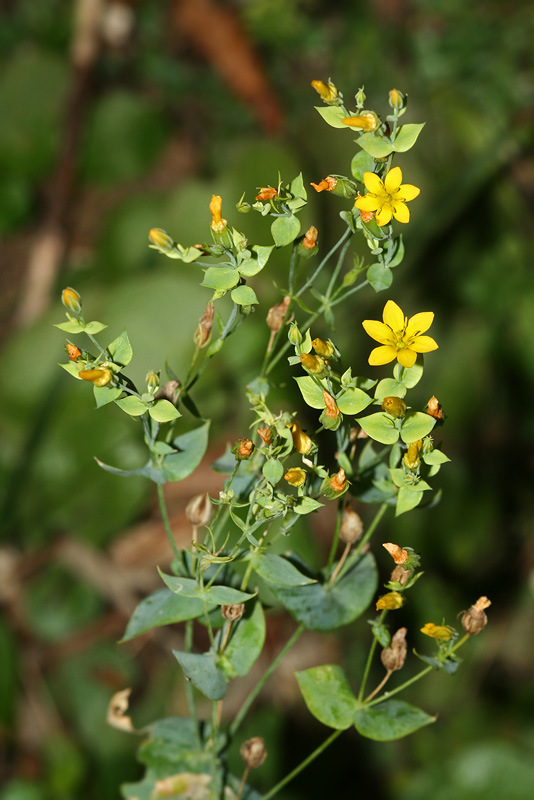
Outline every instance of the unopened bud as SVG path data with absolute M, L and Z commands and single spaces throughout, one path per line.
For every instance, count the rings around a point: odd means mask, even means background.
M 475 635 L 479 633 L 487 624 L 487 616 L 485 613 L 485 609 L 491 605 L 491 601 L 487 597 L 483 596 L 463 614 L 462 621 L 462 626 L 468 634 Z
M 289 426 L 292 433 L 293 443 L 296 450 L 302 455 L 307 455 L 313 447 L 313 440 L 303 431 L 299 422 L 295 421 Z
M 454 633 L 454 629 L 446 625 L 437 625 L 430 622 L 427 623 L 420 629 L 423 634 L 441 641 L 449 641 Z
M 245 607 L 244 603 L 237 603 L 239 604 L 223 605 L 221 607 L 221 614 L 224 619 L 231 621 L 237 621 L 241 619 L 244 613 Z
M 289 329 L 288 334 L 288 339 L 292 345 L 297 346 L 301 344 L 303 340 L 303 337 L 300 331 L 296 322 L 292 322 Z
M 407 452 L 403 455 L 403 463 L 407 468 L 412 470 L 417 468 L 420 464 L 419 452 L 420 452 L 423 443 L 421 439 L 409 444 Z
M 406 403 L 401 398 L 393 396 L 388 396 L 383 399 L 382 404 L 382 409 L 391 416 L 395 418 L 400 418 L 405 416 L 407 408 Z
M 327 84 L 320 80 L 312 80 L 311 85 L 320 96 L 325 103 L 332 103 L 338 96 L 338 91 L 334 84 L 329 80 Z
M 364 91 L 364 87 L 362 86 L 358 91 L 355 96 L 355 100 L 358 107 L 358 108 L 362 108 L 364 105 L 366 100 L 366 96 Z
M 279 303 L 269 309 L 266 320 L 268 326 L 273 333 L 277 333 L 280 329 L 285 318 L 289 305 L 291 301 L 291 297 L 288 295 Z
M 341 122 L 349 127 L 368 132 L 373 131 L 377 128 L 378 123 L 378 119 L 375 113 L 367 111 L 369 112 L 363 112 L 359 115 L 346 117 Z
M 254 198 L 258 201 L 269 201 L 278 195 L 277 190 L 271 187 L 264 187 L 260 189 L 258 195 Z
M 207 525 L 212 515 L 212 506 L 208 493 L 199 494 L 191 498 L 188 502 L 185 509 L 185 513 L 188 520 L 192 525 L 198 527 Z
M 174 241 L 170 235 L 165 230 L 158 228 L 154 228 L 149 231 L 148 238 L 154 248 L 164 253 L 171 251 L 174 247 Z
M 393 570 L 390 577 L 390 581 L 398 583 L 402 586 L 406 584 L 411 574 L 411 570 L 406 569 L 400 565 L 398 565 Z
M 290 485 L 297 488 L 301 486 L 305 483 L 306 479 L 306 473 L 304 469 L 297 467 L 295 468 L 291 468 L 285 473 L 284 478 Z
M 306 250 L 310 251 L 315 249 L 317 241 L 318 233 L 318 229 L 314 226 L 310 226 L 305 235 L 301 243 L 302 247 Z
M 399 628 L 393 636 L 389 647 L 384 649 L 381 654 L 381 660 L 385 668 L 389 671 L 393 671 L 400 670 L 404 665 L 407 653 L 406 636 L 407 632 L 407 628 Z
M 392 591 L 380 597 L 376 603 L 376 610 L 396 610 L 402 607 L 404 601 L 403 597 L 401 593 L 396 591 Z
M 267 752 L 265 743 L 262 737 L 254 737 L 242 743 L 240 750 L 241 755 L 247 768 L 255 769 L 262 765 L 267 756 Z
M 391 556 L 397 565 L 401 565 L 407 562 L 409 555 L 408 551 L 395 544 L 391 543 L 385 543 L 381 546 L 383 546 Z
M 346 486 L 346 474 L 344 469 L 340 468 L 338 472 L 329 479 L 328 483 L 331 489 L 335 492 L 341 492 L 345 490 Z
M 74 314 L 78 315 L 81 311 L 81 297 L 79 293 L 71 287 L 68 287 L 62 290 L 61 298 L 63 305 L 70 311 Z
M 344 507 L 342 514 L 341 523 L 339 533 L 339 537 L 341 541 L 347 544 L 353 544 L 357 542 L 361 539 L 363 531 L 363 523 L 359 514 L 349 507 Z
M 316 354 L 324 358 L 331 358 L 336 355 L 336 351 L 334 346 L 330 340 L 325 341 L 317 337 L 312 340 L 312 346 Z
M 314 374 L 319 374 L 324 371 L 326 366 L 323 358 L 319 356 L 315 356 L 311 354 L 307 353 L 301 353 L 300 356 L 300 360 L 303 366 L 309 373 Z
M 146 377 L 147 391 L 151 394 L 155 394 L 159 387 L 159 374 L 154 372 L 155 371 L 151 371 L 147 373 Z
M 235 456 L 238 461 L 243 460 L 249 459 L 254 449 L 254 445 L 251 439 L 242 438 L 237 441 L 232 448 L 232 452 Z
M 81 350 L 76 346 L 70 343 L 68 343 L 64 346 L 70 360 L 75 362 L 79 358 L 81 354 Z
M 222 200 L 221 196 L 213 195 L 209 204 L 209 209 L 212 216 L 211 229 L 216 232 L 222 232 L 227 226 L 227 221 L 222 218 Z
M 194 335 L 194 342 L 197 348 L 201 349 L 207 346 L 210 341 L 214 315 L 214 305 L 212 302 L 208 302 L 203 315 L 200 319 Z
M 105 367 L 100 367 L 93 369 L 82 370 L 78 373 L 78 377 L 85 381 L 92 382 L 95 386 L 100 387 L 106 386 L 111 381 L 113 374 L 109 368 Z
M 389 93 L 389 103 L 392 108 L 398 109 L 403 107 L 404 103 L 404 97 L 403 93 L 396 89 L 392 89 Z

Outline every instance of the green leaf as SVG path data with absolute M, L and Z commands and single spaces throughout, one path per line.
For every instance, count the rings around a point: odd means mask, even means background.
M 295 215 L 279 217 L 277 217 L 273 222 L 271 226 L 271 233 L 276 246 L 281 247 L 290 244 L 299 234 L 301 226 L 300 220 Z
M 379 382 L 375 390 L 375 399 L 381 402 L 386 397 L 392 396 L 401 398 L 405 397 L 407 389 L 403 382 L 390 378 L 386 378 Z
M 307 628 L 316 631 L 330 631 L 354 621 L 367 609 L 373 598 L 378 584 L 378 578 L 374 559 L 370 553 L 364 556 L 337 581 L 333 585 L 317 583 L 309 585 L 294 587 L 271 586 L 272 591 L 293 617 Z
M 240 279 L 239 273 L 237 269 L 226 267 L 209 267 L 205 272 L 201 286 L 217 290 L 227 290 L 231 289 L 237 285 Z
M 167 481 L 177 482 L 183 480 L 194 472 L 199 465 L 207 449 L 210 422 L 208 419 L 199 427 L 178 436 L 170 443 L 177 452 L 165 457 L 163 463 L 163 473 Z
M 372 402 L 372 398 L 362 390 L 357 388 L 348 388 L 336 399 L 336 403 L 341 413 L 345 414 L 354 415 L 359 413 L 367 407 Z
M 428 435 L 435 425 L 436 420 L 431 416 L 423 412 L 414 412 L 412 411 L 407 413 L 402 422 L 400 435 L 402 440 L 405 444 L 409 444 Z
M 392 148 L 395 152 L 405 152 L 413 147 L 417 139 L 425 124 L 425 123 L 416 124 L 414 123 L 407 123 L 398 129 Z
M 378 741 L 389 741 L 402 738 L 436 721 L 437 716 L 430 716 L 425 712 L 403 701 L 393 700 L 388 700 L 370 708 L 362 708 L 356 712 L 355 727 L 362 736 Z
M 115 401 L 116 405 L 123 411 L 131 416 L 139 416 L 143 414 L 147 411 L 147 405 L 144 403 L 137 397 L 133 395 L 129 395 L 121 399 Z
M 307 192 L 304 186 L 303 178 L 301 172 L 297 177 L 291 181 L 290 187 L 290 191 L 292 195 L 296 198 L 300 198 L 306 201 L 307 199 Z
M 253 289 L 246 285 L 241 285 L 231 291 L 231 298 L 237 305 L 249 305 L 258 304 L 258 299 Z
M 387 264 L 391 269 L 397 266 L 403 261 L 405 249 L 402 234 L 399 237 L 391 242 L 391 247 L 394 252 L 394 254 Z
M 428 465 L 440 465 L 444 463 L 449 462 L 451 459 L 444 454 L 441 450 L 435 449 L 428 453 L 422 456 L 424 463 Z
M 139 603 L 129 621 L 122 642 L 128 641 L 156 627 L 197 618 L 204 613 L 204 603 L 199 599 L 179 596 L 168 589 L 161 589 L 151 594 Z M 214 606 L 209 606 L 209 611 Z
M 80 323 L 75 320 L 72 320 L 67 322 L 56 324 L 54 326 L 61 330 L 72 334 L 84 332 L 85 328 Z
M 251 559 L 253 568 L 257 573 L 261 577 L 269 583 L 281 586 L 302 586 L 316 583 L 316 579 L 308 577 L 299 571 L 288 559 L 283 556 L 274 554 L 262 554 L 258 553 L 253 555 Z
M 116 468 L 105 463 L 96 457 L 94 458 L 99 467 L 112 474 L 123 477 L 129 477 L 140 476 L 145 477 L 160 485 L 164 484 L 166 480 L 160 468 L 155 468 L 150 460 L 143 468 L 127 470 Z
M 398 363 L 394 366 L 394 377 L 398 380 L 405 384 L 406 388 L 413 388 L 420 380 L 423 374 L 423 360 L 421 355 L 419 355 L 417 360 L 413 367 L 409 368 L 403 367 Z
M 99 333 L 108 326 L 98 321 L 91 321 L 85 325 L 84 331 L 88 334 L 95 335 Z
M 133 351 L 126 330 L 124 330 L 108 347 L 113 362 L 122 366 L 126 366 L 131 362 L 133 355 Z
M 264 464 L 262 470 L 263 474 L 267 481 L 274 486 L 280 481 L 284 473 L 284 468 L 281 462 L 275 458 L 270 458 Z
M 325 121 L 332 127 L 342 129 L 350 129 L 350 126 L 343 124 L 342 120 L 346 118 L 347 116 L 346 112 L 342 110 L 339 106 L 322 106 L 315 108 Z
M 312 512 L 317 510 L 324 505 L 324 504 L 308 496 L 303 496 L 305 497 L 298 498 L 292 508 L 294 512 L 301 515 L 305 515 Z
M 185 248 L 178 244 L 177 246 L 179 250 L 180 255 L 179 256 L 181 260 L 185 263 L 191 263 L 195 261 L 202 256 L 202 251 L 197 248 L 192 246 Z M 170 255 L 167 252 L 166 255 Z
M 99 408 L 118 399 L 122 394 L 123 390 L 122 387 L 111 387 L 105 386 L 103 387 L 93 386 L 93 391 L 96 403 L 96 407 Z
M 252 277 L 259 273 L 262 269 L 262 267 L 259 263 L 257 259 L 249 258 L 244 260 L 239 264 L 238 269 L 241 276 L 248 277 Z
M 179 418 L 181 414 L 171 402 L 165 399 L 160 399 L 155 402 L 155 404 L 148 409 L 150 417 L 155 421 L 159 423 L 165 423 Z
M 363 183 L 363 173 L 367 171 L 373 171 L 373 157 L 363 150 L 359 150 L 353 158 L 351 164 L 351 172 L 353 176 L 358 182 Z
M 390 268 L 380 263 L 375 263 L 368 268 L 366 275 L 367 279 L 373 288 L 377 293 L 387 289 L 391 286 L 393 279 L 393 275 Z
M 294 378 L 301 392 L 303 398 L 307 405 L 316 409 L 325 409 L 325 402 L 321 386 L 310 376 L 302 376 Z M 327 391 L 327 386 L 326 381 L 322 380 L 321 384 Z
M 85 365 L 82 363 L 78 363 L 70 361 L 66 363 L 59 363 L 58 365 L 78 380 L 82 380 L 78 374 L 82 369 L 85 369 Z
M 399 488 L 399 491 L 397 497 L 396 509 L 395 516 L 397 517 L 411 510 L 419 505 L 424 495 L 423 491 L 410 491 L 407 487 L 403 486 Z
M 390 644 L 391 640 L 391 636 L 389 631 L 385 624 L 376 620 L 372 625 L 372 629 L 373 635 L 382 648 L 388 648 Z
M 383 444 L 393 444 L 399 439 L 399 432 L 396 427 L 394 421 L 387 415 L 383 412 L 377 412 L 366 417 L 359 418 L 358 422 L 366 434 L 373 439 Z
M 407 480 L 407 477 L 402 468 L 394 468 L 389 470 L 392 479 L 395 485 L 400 488 L 405 488 L 410 492 L 430 491 L 432 488 L 428 483 L 422 480 L 419 480 L 413 483 Z
M 274 249 L 274 245 L 266 246 L 255 245 L 251 248 L 257 255 L 257 261 L 262 269 L 267 263 L 271 254 Z
M 225 696 L 227 689 L 227 684 L 223 672 L 216 666 L 216 658 L 213 653 L 195 654 L 173 650 L 173 654 L 178 661 L 184 672 L 186 678 L 207 697 L 212 700 L 220 700 Z
M 347 730 L 354 722 L 356 709 L 359 705 L 343 669 L 336 665 L 323 665 L 295 673 L 298 684 L 307 706 L 312 715 L 325 725 L 338 730 Z
M 370 132 L 362 134 L 355 142 L 366 152 L 374 158 L 382 158 L 391 154 L 394 148 L 391 142 L 380 136 L 375 135 Z
M 240 676 L 247 675 L 262 651 L 265 640 L 266 629 L 264 613 L 260 601 L 248 604 L 245 614 L 237 624 L 233 623 L 231 636 L 228 644 L 224 652 L 224 656 L 230 663 L 236 674 Z
M 199 587 L 195 579 L 167 575 L 160 571 L 160 575 L 164 582 L 171 591 L 184 597 L 197 598 L 209 603 L 220 605 L 227 605 L 245 602 L 255 596 L 254 594 L 246 593 L 228 586 L 222 585 L 213 585 L 209 588 L 203 587 Z

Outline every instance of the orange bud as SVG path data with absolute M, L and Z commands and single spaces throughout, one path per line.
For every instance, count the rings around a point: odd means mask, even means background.
M 437 420 L 441 420 L 446 418 L 446 416 L 442 409 L 440 404 L 438 400 L 434 395 L 429 400 L 427 404 L 426 413 L 433 417 Z
M 315 248 L 317 240 L 318 234 L 318 229 L 314 226 L 310 226 L 304 237 L 302 241 L 302 245 L 305 249 L 312 250 Z
M 311 182 L 311 184 L 317 192 L 328 191 L 332 191 L 336 188 L 338 181 L 337 179 L 331 176 L 327 176 L 327 177 L 321 180 L 318 184 Z
M 364 211 L 360 210 L 360 216 L 362 220 L 364 223 L 368 223 L 374 218 L 375 214 L 375 212 L 371 211 Z
M 86 381 L 92 382 L 95 386 L 102 387 L 107 385 L 111 381 L 113 374 L 109 368 L 105 367 L 98 367 L 100 368 L 83 370 L 78 373 L 78 377 Z
M 62 292 L 61 299 L 64 306 L 70 311 L 75 314 L 79 314 L 81 310 L 81 298 L 78 292 L 70 287 L 66 287 Z
M 233 452 L 237 460 L 247 460 L 251 455 L 254 449 L 254 445 L 251 439 L 241 438 L 243 439 L 238 439 L 232 448 L 232 452 Z
M 284 478 L 291 486 L 298 487 L 302 486 L 306 480 L 306 473 L 304 469 L 298 467 L 294 468 L 291 468 L 285 473 Z
M 340 468 L 338 472 L 330 478 L 328 482 L 331 489 L 335 492 L 342 492 L 346 487 L 346 474 L 343 468 Z
M 330 103 L 338 97 L 338 91 L 334 84 L 329 81 L 327 84 L 320 80 L 312 80 L 311 85 L 319 95 L 320 95 L 324 102 Z
M 68 343 L 65 346 L 65 348 L 70 360 L 75 361 L 79 358 L 81 354 L 81 350 L 76 346 L 72 344 Z
M 324 390 L 322 390 L 323 396 L 326 406 L 326 416 L 330 418 L 335 419 L 339 416 L 340 412 L 335 400 L 329 393 Z
M 271 428 L 258 428 L 257 431 L 258 434 L 262 440 L 266 445 L 270 445 L 272 441 L 272 432 Z
M 369 132 L 376 129 L 378 122 L 377 116 L 372 112 L 363 112 L 360 115 L 347 117 L 342 120 L 342 123 L 350 127 Z
M 385 543 L 381 546 L 383 546 L 391 556 L 397 565 L 401 565 L 407 562 L 409 555 L 408 551 L 395 544 L 391 543 Z
M 255 199 L 261 201 L 268 201 L 272 199 L 279 194 L 278 193 L 277 190 L 271 187 L 265 187 L 261 188 L 258 194 Z

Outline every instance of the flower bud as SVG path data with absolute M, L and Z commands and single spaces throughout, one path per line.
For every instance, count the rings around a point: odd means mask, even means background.
M 258 195 L 254 198 L 258 201 L 269 201 L 278 195 L 277 190 L 271 187 L 260 188 Z
M 277 333 L 280 329 L 285 318 L 289 305 L 291 301 L 291 297 L 288 295 L 279 303 L 269 309 L 266 320 L 268 326 L 273 333 Z
M 377 128 L 378 122 L 378 118 L 374 112 L 365 111 L 356 116 L 350 116 L 343 119 L 342 123 L 350 127 L 368 132 L 373 131 Z
M 346 487 L 346 474 L 344 469 L 340 468 L 338 472 L 331 477 L 328 482 L 331 489 L 335 492 L 343 492 Z
M 105 367 L 100 367 L 98 368 L 82 370 L 78 373 L 78 377 L 85 381 L 92 382 L 95 386 L 100 387 L 106 386 L 111 381 L 113 374 L 109 368 Z
M 398 89 L 394 89 L 389 92 L 389 103 L 391 107 L 395 109 L 399 109 L 403 107 L 404 103 L 404 95 Z
M 312 80 L 311 85 L 320 96 L 325 103 L 332 103 L 338 96 L 338 91 L 334 84 L 329 80 L 327 84 L 320 80 Z
M 383 546 L 391 556 L 397 565 L 401 565 L 407 562 L 409 555 L 408 551 L 395 544 L 391 543 L 385 543 L 381 546 Z
M 396 610 L 402 607 L 404 600 L 402 594 L 396 591 L 392 591 L 380 597 L 376 603 L 376 610 Z
M 347 544 L 353 544 L 357 542 L 361 539 L 363 531 L 363 523 L 358 513 L 353 510 L 350 506 L 346 506 L 343 510 L 341 519 L 341 523 L 339 533 L 339 537 L 341 541 Z
M 285 473 L 284 478 L 290 485 L 298 488 L 304 484 L 307 476 L 305 470 L 296 466 L 295 468 L 291 468 Z
M 417 468 L 420 464 L 419 452 L 420 452 L 423 443 L 421 439 L 409 444 L 407 452 L 403 455 L 403 463 L 407 468 L 412 470 Z
M 395 418 L 401 418 L 405 416 L 407 408 L 406 403 L 401 398 L 393 396 L 388 396 L 383 399 L 382 404 L 382 409 L 391 416 Z
M 258 428 L 257 431 L 258 434 L 264 443 L 264 444 L 269 445 L 272 443 L 272 428 Z
M 222 232 L 227 226 L 227 221 L 222 218 L 222 200 L 221 196 L 213 195 L 209 204 L 209 209 L 212 216 L 211 229 L 216 232 Z
M 147 372 L 146 379 L 147 390 L 150 394 L 154 394 L 159 388 L 159 374 L 153 371 Z
M 68 287 L 62 290 L 61 299 L 63 304 L 68 310 L 74 314 L 79 315 L 81 311 L 81 297 L 77 291 L 70 287 Z
M 491 605 L 491 601 L 487 597 L 483 596 L 478 599 L 476 603 L 469 608 L 468 611 L 463 614 L 462 621 L 462 626 L 468 634 L 475 635 L 479 633 L 487 624 L 487 616 L 484 610 Z
M 454 629 L 446 625 L 437 625 L 433 623 L 427 623 L 420 629 L 423 634 L 441 641 L 449 641 L 454 633 Z
M 325 191 L 332 192 L 336 187 L 338 182 L 337 178 L 332 176 L 328 176 L 321 180 L 318 184 L 311 182 L 311 184 L 318 193 Z
M 385 668 L 389 671 L 393 671 L 400 670 L 404 665 L 407 653 L 406 636 L 407 628 L 399 628 L 393 636 L 389 647 L 384 649 L 381 654 L 381 660 Z
M 200 319 L 194 335 L 194 342 L 197 348 L 201 349 L 207 346 L 210 341 L 214 315 L 214 305 L 212 302 L 208 302 L 203 315 Z
M 322 357 L 313 355 L 308 353 L 301 353 L 300 356 L 300 360 L 303 366 L 309 373 L 314 374 L 318 374 L 322 373 L 325 369 L 326 365 L 324 360 Z
M 433 417 L 437 420 L 443 420 L 446 418 L 446 414 L 444 413 L 438 400 L 434 395 L 428 401 L 426 409 L 426 413 Z
M 334 346 L 330 340 L 325 341 L 317 337 L 312 340 L 312 346 L 316 354 L 327 359 L 332 357 L 336 355 L 336 351 Z
M 223 618 L 232 622 L 237 621 L 241 619 L 244 613 L 245 607 L 244 603 L 237 603 L 239 604 L 223 605 L 221 607 L 221 614 Z
M 299 422 L 295 421 L 289 426 L 292 433 L 293 443 L 296 450 L 302 455 L 307 455 L 313 449 L 313 440 L 303 431 Z
M 75 362 L 81 355 L 81 350 L 76 346 L 70 343 L 68 343 L 64 346 L 70 360 Z
M 311 251 L 315 249 L 318 235 L 318 229 L 314 226 L 310 226 L 305 235 L 301 243 L 302 247 L 306 250 Z
M 207 525 L 212 515 L 212 506 L 208 493 L 196 495 L 189 500 L 185 509 L 185 513 L 188 520 L 193 526 L 198 527 Z
M 247 768 L 254 769 L 262 765 L 267 756 L 267 752 L 264 741 L 262 737 L 254 737 L 242 743 L 240 750 L 241 755 Z
M 254 445 L 251 439 L 244 438 L 238 439 L 232 448 L 232 452 L 235 456 L 238 461 L 244 460 L 248 460 L 252 454 L 254 449 Z
M 153 247 L 163 253 L 170 252 L 174 247 L 174 241 L 165 230 L 158 228 L 154 228 L 149 231 L 148 237 Z
M 296 322 L 292 322 L 289 329 L 288 334 L 288 339 L 292 345 L 297 346 L 301 344 L 303 340 L 303 337 L 300 331 Z
M 326 416 L 331 419 L 336 419 L 340 416 L 340 412 L 335 400 L 326 390 L 322 390 L 323 396 L 325 402 L 326 408 Z
M 398 565 L 393 570 L 390 577 L 390 581 L 398 583 L 402 586 L 406 584 L 411 574 L 411 570 L 406 569 L 402 566 Z
M 366 100 L 366 96 L 364 92 L 364 87 L 361 87 L 358 91 L 355 96 L 355 100 L 358 107 L 358 108 L 362 108 L 364 105 Z

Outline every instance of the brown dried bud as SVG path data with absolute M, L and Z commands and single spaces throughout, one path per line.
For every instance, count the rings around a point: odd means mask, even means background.
M 206 525 L 209 521 L 212 515 L 212 506 L 209 496 L 206 492 L 205 494 L 198 494 L 190 499 L 186 506 L 185 513 L 189 522 L 196 527 Z
M 66 351 L 70 360 L 75 362 L 79 358 L 81 354 L 81 350 L 77 346 L 70 343 L 67 343 L 65 346 Z
M 237 621 L 241 619 L 244 613 L 245 607 L 244 603 L 237 603 L 239 604 L 223 605 L 221 607 L 221 613 L 223 618 L 230 621 Z
M 471 635 L 477 635 L 487 624 L 487 616 L 484 610 L 491 605 L 491 601 L 487 597 L 483 596 L 478 599 L 475 604 L 470 607 L 467 612 L 464 613 L 462 619 L 462 626 L 467 633 Z
M 237 460 L 247 460 L 251 455 L 254 449 L 254 445 L 251 439 L 241 438 L 243 439 L 238 439 L 232 448 L 232 452 L 235 456 Z
M 339 409 L 334 398 L 325 390 L 322 391 L 326 407 L 326 415 L 328 418 L 335 419 L 339 417 L 340 413 Z
M 411 574 L 411 570 L 408 570 L 399 565 L 395 567 L 390 576 L 390 581 L 396 582 L 403 586 L 405 585 L 409 578 Z
M 266 320 L 269 327 L 273 333 L 277 333 L 280 329 L 282 325 L 291 301 L 291 296 L 285 296 L 283 301 L 269 309 Z
M 395 544 L 391 543 L 384 543 L 382 546 L 384 547 L 394 560 L 395 564 L 400 565 L 405 564 L 409 557 L 408 551 Z
M 272 428 L 258 428 L 257 431 L 258 434 L 262 440 L 266 445 L 270 445 L 272 442 Z
M 446 414 L 444 413 L 438 400 L 434 395 L 428 401 L 426 409 L 426 413 L 433 417 L 437 420 L 443 420 L 446 418 Z
M 403 627 L 397 630 L 391 640 L 390 646 L 382 651 L 381 656 L 381 660 L 386 670 L 391 671 L 400 670 L 404 665 L 407 653 L 406 637 L 407 629 Z
M 318 184 L 311 182 L 311 184 L 317 192 L 328 191 L 332 191 L 337 187 L 338 180 L 332 176 L 328 176 L 321 180 Z
M 199 323 L 194 335 L 194 342 L 197 348 L 201 349 L 208 345 L 211 336 L 211 332 L 213 323 L 214 311 L 214 305 L 212 302 L 208 302 L 203 315 L 199 322 Z
M 302 241 L 302 245 L 305 249 L 309 250 L 313 250 L 316 246 L 318 234 L 318 229 L 314 226 L 310 226 L 305 235 Z
M 353 510 L 350 506 L 346 506 L 343 510 L 342 514 L 341 523 L 339 534 L 341 541 L 347 544 L 353 544 L 357 542 L 361 539 L 363 531 L 363 523 L 358 513 Z
M 161 398 L 169 400 L 171 403 L 175 404 L 177 399 L 180 392 L 181 385 L 179 381 L 175 380 L 169 380 L 159 388 L 155 395 L 155 399 L 161 399 Z
M 331 477 L 328 482 L 331 489 L 335 492 L 340 492 L 345 490 L 346 484 L 346 474 L 344 469 L 340 468 L 338 472 Z
M 241 755 L 247 768 L 252 768 L 254 769 L 262 765 L 267 756 L 267 752 L 264 741 L 262 737 L 254 737 L 242 743 L 240 750 Z

